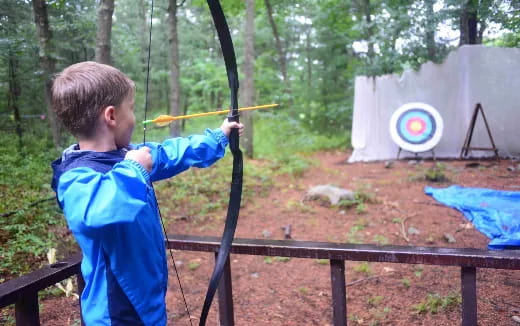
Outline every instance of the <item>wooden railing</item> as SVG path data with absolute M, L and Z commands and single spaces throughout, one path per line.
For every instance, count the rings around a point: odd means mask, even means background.
M 330 260 L 333 324 L 337 326 L 347 324 L 346 286 L 345 281 L 345 261 L 356 261 L 435 265 L 444 266 L 459 266 L 461 270 L 462 326 L 477 325 L 477 309 L 476 274 L 477 268 L 507 269 L 520 270 L 520 251 L 493 251 L 474 249 L 398 246 L 362 245 L 284 240 L 235 239 L 231 251 L 235 254 L 321 259 Z M 74 275 L 79 275 L 81 255 L 76 255 L 65 261 L 41 269 L 13 280 L 0 284 L 0 308 L 15 304 L 16 325 L 39 325 L 38 291 Z M 166 247 L 171 249 L 208 252 L 217 252 L 220 244 L 220 238 L 176 235 L 170 237 Z M 221 325 L 234 325 L 231 273 L 231 265 L 228 259 L 219 289 L 219 316 Z M 81 291 L 83 284 L 82 278 L 78 276 L 78 283 Z

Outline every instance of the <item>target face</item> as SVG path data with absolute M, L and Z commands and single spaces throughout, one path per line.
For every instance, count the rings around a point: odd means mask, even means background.
M 438 144 L 442 136 L 443 128 L 443 120 L 439 113 L 430 105 L 423 103 L 416 102 L 404 104 L 395 111 L 390 120 L 389 130 L 393 141 L 400 147 L 405 150 L 412 152 L 422 152 L 430 150 Z

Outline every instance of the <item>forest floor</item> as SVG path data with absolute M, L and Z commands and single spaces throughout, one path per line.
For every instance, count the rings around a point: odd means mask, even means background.
M 383 162 L 346 164 L 349 152 L 317 152 L 311 158 L 317 163 L 299 176 L 284 176 L 277 178 L 270 192 L 247 203 L 242 207 L 235 237 L 284 239 L 284 227 L 291 225 L 291 239 L 343 243 L 347 242 L 460 248 L 465 247 L 485 249 L 489 240 L 478 231 L 457 211 L 437 203 L 434 199 L 424 193 L 424 186 L 445 187 L 453 184 L 518 192 L 520 177 L 516 164 L 509 161 L 480 161 L 478 167 L 468 168 L 469 161 L 442 161 L 443 171 L 449 181 L 434 183 L 424 179 L 425 172 L 436 163 L 429 161 L 413 164 L 406 160 L 397 161 L 388 169 Z M 354 325 L 461 325 L 460 296 L 460 268 L 422 265 L 346 262 L 348 324 Z M 281 259 L 258 256 L 231 255 L 235 321 L 236 325 L 332 325 L 330 274 L 328 262 L 311 259 Z M 479 269 L 477 273 L 478 301 L 478 317 L 480 325 L 518 325 L 515 320 L 520 314 L 520 271 Z M 208 253 L 174 251 L 187 302 L 193 316 L 199 316 L 214 261 L 213 255 Z M 373 201 L 349 209 L 322 204 L 323 201 L 303 200 L 309 187 L 328 184 L 361 192 L 373 197 Z M 176 222 L 168 223 L 170 233 L 221 236 L 224 212 L 215 212 L 215 218 L 199 219 L 187 216 L 181 211 L 171 217 Z M 41 318 L 43 325 L 72 325 L 78 323 L 78 304 L 76 299 L 60 297 L 43 300 Z M 168 317 L 171 324 L 189 325 L 175 273 L 170 265 L 169 290 L 167 294 Z M 214 302 L 207 325 L 217 325 L 217 306 Z M 264 164 L 259 161 L 248 161 L 247 164 Z M 448 243 L 449 234 L 455 242 Z

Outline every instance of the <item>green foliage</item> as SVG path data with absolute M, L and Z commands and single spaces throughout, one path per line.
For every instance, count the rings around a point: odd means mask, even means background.
M 425 299 L 418 304 L 411 306 L 416 313 L 421 314 L 429 313 L 434 314 L 440 311 L 444 311 L 453 309 L 458 306 L 459 306 L 462 301 L 460 294 L 456 293 L 449 294 L 446 296 L 442 296 L 437 293 L 429 293 Z
M 188 263 L 188 267 L 190 271 L 194 271 L 199 268 L 201 264 L 199 259 L 195 259 L 197 260 L 192 260 L 189 262 Z
M 371 306 L 375 307 L 381 304 L 381 303 L 384 299 L 384 297 L 382 296 L 371 296 L 367 301 L 368 305 Z
M 301 287 L 299 287 L 298 291 L 303 295 L 307 294 L 309 291 L 309 289 L 303 286 Z
M 284 156 L 294 156 L 294 154 L 303 154 L 312 152 L 318 150 L 329 150 L 347 147 L 345 145 L 351 141 L 345 134 L 339 134 L 330 136 L 306 130 L 302 125 L 301 121 L 289 118 L 281 113 L 275 112 L 258 113 L 255 119 L 255 138 L 254 142 L 255 156 L 260 159 L 265 158 L 271 159 L 276 158 L 285 159 Z M 282 107 L 274 110 L 282 111 L 286 108 Z
M 420 278 L 422 275 L 424 271 L 424 266 L 422 265 L 417 265 L 415 269 L 414 273 L 417 278 Z
M 38 134 L 26 133 L 23 142 L 26 146 L 19 152 L 16 142 L 12 143 L 12 137 L 3 133 L 0 136 L 0 159 L 2 163 L 0 167 L 0 186 L 3 196 L 0 206 L 0 211 L 7 216 L 0 218 L 0 275 L 17 275 L 35 268 L 34 264 L 38 264 L 43 261 L 48 248 L 53 246 L 57 242 L 59 237 L 63 244 L 67 244 L 67 240 L 57 236 L 54 232 L 57 228 L 65 227 L 65 222 L 53 198 L 54 193 L 50 188 L 50 177 L 51 173 L 50 162 L 58 156 L 57 152 L 53 150 L 51 140 Z M 36 203 L 32 207 L 30 203 Z
M 424 174 L 424 178 L 428 181 L 435 182 L 447 182 L 448 180 L 445 173 L 446 168 L 444 164 L 440 163 L 435 163 L 435 165 L 434 166 L 427 169 Z
M 362 184 L 354 193 L 354 200 L 342 200 L 338 203 L 338 207 L 341 208 L 347 209 L 351 207 L 355 207 L 355 212 L 359 215 L 363 214 L 367 212 L 367 204 L 372 203 L 376 203 L 377 201 L 374 194 L 370 191 L 370 185 L 366 184 Z
M 355 272 L 364 274 L 369 275 L 373 274 L 369 263 L 367 262 L 362 262 L 362 263 L 355 265 L 353 268 Z
M 364 238 L 362 234 L 359 234 L 359 231 L 361 231 L 365 229 L 368 225 L 368 224 L 363 218 L 359 218 L 351 228 L 346 236 L 348 244 L 349 243 L 358 244 L 362 243 L 363 239 Z
M 520 33 L 505 33 L 505 34 L 499 37 L 499 38 L 488 40 L 486 41 L 486 45 L 488 45 L 498 47 L 509 47 L 516 48 L 520 47 Z
M 316 259 L 315 262 L 320 265 L 329 265 L 329 260 L 327 259 Z
M 272 257 L 267 256 L 262 260 L 267 264 L 271 264 L 274 262 L 278 262 L 285 263 L 290 261 L 292 259 L 289 257 L 282 257 L 278 256 Z
M 363 203 L 358 203 L 356 207 L 356 214 L 363 214 L 367 212 L 367 208 L 365 204 Z
M 449 182 L 449 179 L 447 175 L 446 166 L 440 162 L 436 162 L 435 164 L 427 168 L 421 166 L 417 168 L 415 172 L 412 172 L 409 176 L 409 181 L 414 182 L 421 181 L 440 182 Z
M 395 224 L 400 224 L 402 223 L 402 219 L 400 218 L 393 218 L 391 222 Z
M 388 238 L 382 235 L 380 235 L 376 234 L 375 236 L 374 234 L 373 241 L 374 241 L 378 244 L 383 245 L 387 245 L 389 242 Z
M 170 211 L 176 214 L 185 216 L 196 217 L 195 221 L 204 220 L 204 217 L 216 212 L 224 210 L 227 206 L 228 202 L 226 191 L 229 187 L 232 160 L 232 156 L 229 152 L 225 157 L 210 168 L 202 169 L 191 169 L 170 179 L 158 182 L 156 188 L 158 196 L 159 204 L 164 212 Z M 259 196 L 266 196 L 273 185 L 273 181 L 274 175 L 269 166 L 250 164 L 244 163 L 244 184 L 243 189 L 242 204 L 245 205 Z
M 355 197 L 356 201 L 363 203 L 372 203 L 372 204 L 377 202 L 376 199 L 375 194 L 372 192 L 370 184 L 363 184 L 357 188 L 355 192 Z
M 350 315 L 348 316 L 348 320 L 355 322 L 359 324 L 361 324 L 363 321 L 363 319 L 357 315 L 353 314 L 355 315 Z

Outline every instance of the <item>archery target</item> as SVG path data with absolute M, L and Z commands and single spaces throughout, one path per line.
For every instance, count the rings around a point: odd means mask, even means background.
M 412 152 L 422 152 L 430 150 L 438 144 L 442 136 L 443 128 L 443 120 L 439 113 L 431 106 L 427 104 L 418 102 L 404 104 L 398 108 L 393 114 L 390 120 L 389 130 L 393 141 L 402 149 Z

